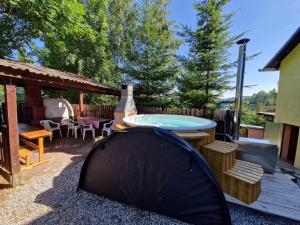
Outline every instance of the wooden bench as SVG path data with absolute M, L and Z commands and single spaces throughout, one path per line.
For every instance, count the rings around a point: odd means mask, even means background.
M 192 147 L 194 147 L 199 150 L 200 146 L 208 143 L 207 141 L 210 135 L 208 133 L 204 132 L 174 132 L 175 134 L 184 139 L 188 142 L 194 146 Z
M 20 146 L 18 150 L 19 152 L 19 157 L 25 161 L 25 168 L 23 169 L 30 169 L 32 167 L 31 162 L 32 151 L 31 151 L 28 149 L 22 146 Z
M 215 175 L 219 182 L 221 182 L 221 178 L 223 174 L 223 172 L 230 169 L 234 166 L 236 158 L 236 153 L 237 145 L 238 144 L 221 141 L 214 141 L 213 143 L 206 145 L 201 146 L 199 150 L 206 160 L 211 167 Z
M 236 160 L 234 167 L 229 170 L 223 172 L 223 175 L 221 179 L 221 184 L 223 191 L 235 197 L 248 204 L 249 204 L 257 200 L 261 190 L 261 180 L 263 176 L 263 168 L 259 165 L 239 160 Z

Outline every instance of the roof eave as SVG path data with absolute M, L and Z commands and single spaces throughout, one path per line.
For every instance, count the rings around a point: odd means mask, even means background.
M 262 69 L 257 70 L 260 72 L 270 72 L 277 71 L 280 69 L 278 68 L 269 67 L 265 67 Z
M 272 58 L 264 67 L 262 70 L 258 70 L 262 72 L 275 71 L 280 69 L 280 65 L 282 60 L 300 43 L 300 27 L 298 27 L 298 28 L 292 35 L 288 40 L 279 50 Z
M 56 88 L 63 89 L 75 89 L 87 91 L 100 93 L 110 95 L 120 96 L 122 91 L 118 88 L 107 85 L 102 84 L 97 81 L 79 75 L 44 67 L 42 67 L 32 64 L 28 64 L 16 61 L 0 59 L 0 82 L 13 82 L 19 85 L 30 84 L 34 83 L 42 87 Z

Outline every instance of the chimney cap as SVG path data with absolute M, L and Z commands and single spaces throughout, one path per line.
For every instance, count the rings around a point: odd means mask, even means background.
M 239 40 L 236 42 L 238 45 L 243 44 L 245 45 L 246 44 L 251 40 L 247 38 L 245 38 L 240 40 Z

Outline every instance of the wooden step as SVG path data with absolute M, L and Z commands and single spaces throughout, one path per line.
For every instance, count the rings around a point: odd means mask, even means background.
M 125 124 L 116 124 L 113 128 L 113 130 L 118 131 L 122 131 L 129 128 L 133 128 Z
M 236 151 L 236 150 L 238 146 L 236 143 L 227 142 L 223 141 L 217 141 L 217 140 L 207 145 L 203 146 L 203 148 L 210 150 L 215 151 L 226 154 L 231 152 Z
M 185 139 L 199 139 L 208 138 L 209 136 L 209 134 L 205 132 L 173 132 L 177 135 Z
M 220 183 L 223 175 L 223 172 L 228 170 L 232 168 L 235 164 L 236 158 L 236 153 L 237 145 L 238 144 L 221 141 L 215 141 L 212 143 L 207 145 L 201 146 L 200 147 L 200 152 L 207 161 L 214 173 L 214 174 Z
M 188 142 L 195 148 L 198 150 L 199 150 L 200 146 L 208 143 L 208 139 L 210 135 L 208 133 L 204 132 L 174 132 L 175 134 L 184 139 Z
M 27 168 L 31 168 L 31 161 L 32 151 L 31 151 L 28 149 L 22 146 L 20 146 L 18 150 L 19 152 L 19 157 L 24 160 L 26 165 L 24 166 Z
M 234 167 L 228 170 L 223 172 L 223 175 L 221 179 L 221 184 L 223 191 L 231 195 L 248 204 L 249 204 L 257 200 L 261 190 L 261 180 L 263 176 L 263 168 L 259 165 L 239 160 L 236 160 Z

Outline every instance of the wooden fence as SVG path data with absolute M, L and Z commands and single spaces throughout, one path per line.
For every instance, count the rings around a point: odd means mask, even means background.
M 183 108 L 176 108 L 154 107 L 137 107 L 138 114 L 169 114 L 186 115 L 206 118 L 211 119 L 217 122 L 217 132 L 219 133 L 232 134 L 233 124 L 233 111 L 227 110 L 228 111 L 222 110 L 206 110 L 205 113 L 203 109 Z M 83 116 L 92 116 L 113 119 L 114 117 L 114 111 L 116 106 L 91 105 L 84 105 Z M 74 110 L 75 118 L 80 116 L 79 104 L 72 104 L 73 110 Z
M 114 111 L 116 107 L 117 106 L 103 105 L 90 105 L 85 104 L 84 107 L 83 115 L 81 115 L 87 117 L 89 116 L 105 118 L 112 119 L 114 118 Z M 72 106 L 74 113 L 75 118 L 80 117 L 80 113 L 79 104 L 72 104 Z
M 284 126 L 282 123 L 278 123 L 266 121 L 265 125 L 264 134 L 264 139 L 266 139 L 277 145 L 279 149 L 278 153 L 280 153 L 281 149 L 282 140 L 283 136 L 283 130 Z

